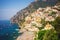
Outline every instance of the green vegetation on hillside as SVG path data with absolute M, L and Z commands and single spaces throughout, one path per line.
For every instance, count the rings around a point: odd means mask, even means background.
M 58 40 L 58 36 L 56 31 L 52 29 L 50 30 L 41 30 L 37 33 L 37 37 L 33 40 Z

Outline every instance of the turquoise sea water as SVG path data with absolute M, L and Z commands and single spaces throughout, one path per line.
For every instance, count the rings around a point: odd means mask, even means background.
M 16 38 L 22 33 L 19 33 L 19 28 L 17 24 L 11 24 L 10 21 L 6 20 L 2 20 L 1 22 L 0 20 L 0 40 L 16 40 Z

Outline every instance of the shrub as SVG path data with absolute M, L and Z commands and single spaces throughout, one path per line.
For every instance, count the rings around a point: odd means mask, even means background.
M 55 30 L 51 29 L 52 30 L 43 30 L 39 31 L 37 35 L 38 35 L 38 37 L 34 39 L 37 40 L 58 40 L 57 32 Z

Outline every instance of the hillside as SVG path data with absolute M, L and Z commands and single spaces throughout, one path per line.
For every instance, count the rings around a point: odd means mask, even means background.
M 20 23 L 25 20 L 22 20 L 28 15 L 35 11 L 36 10 L 40 7 L 44 7 L 43 8 L 48 6 L 52 6 L 51 7 L 55 5 L 56 4 L 56 0 L 52 1 L 53 0 L 48 1 L 50 0 L 46 1 L 44 1 L 38 0 L 40 1 L 35 1 L 30 4 L 25 8 L 17 12 L 17 14 L 12 17 L 11 20 L 12 23 L 16 23 L 20 22 Z
M 60 38 L 60 1 L 52 0 L 43 1 L 41 0 L 36 0 L 33 2 L 25 8 L 21 10 L 18 12 L 17 13 L 17 14 L 12 17 L 11 20 L 12 23 L 17 23 L 21 29 L 20 28 L 20 32 L 24 33 L 20 36 L 18 36 L 17 40 L 59 40 Z
M 20 32 L 23 32 L 23 34 L 16 39 L 19 40 L 56 40 L 60 39 L 60 38 L 58 38 L 60 34 L 60 20 L 59 22 L 60 18 L 60 5 L 52 7 L 41 8 L 41 7 L 37 9 L 37 10 L 30 14 L 31 15 L 26 16 L 24 20 L 25 20 L 22 24 L 23 25 L 19 27 L 21 27 Z M 20 26 L 20 23 L 18 23 L 19 24 Z M 25 36 L 26 36 L 26 37 L 25 38 Z

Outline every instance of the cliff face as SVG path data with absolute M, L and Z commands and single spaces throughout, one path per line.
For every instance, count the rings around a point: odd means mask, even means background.
M 57 1 L 55 0 L 46 0 L 48 1 L 38 0 L 40 1 L 35 1 L 33 2 L 25 8 L 17 12 L 17 14 L 12 17 L 11 20 L 12 23 L 23 23 L 24 22 L 24 18 L 28 15 L 35 11 L 36 10 L 40 7 L 43 7 L 44 8 L 48 6 L 52 6 L 51 7 L 55 5 Z

